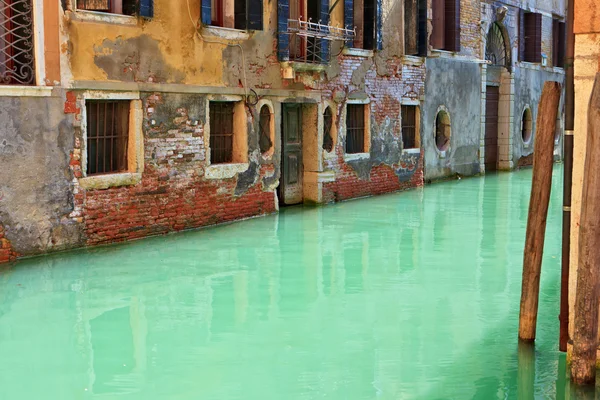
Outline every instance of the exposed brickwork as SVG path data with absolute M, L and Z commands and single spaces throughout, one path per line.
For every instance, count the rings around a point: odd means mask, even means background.
M 533 153 L 532 153 L 528 155 L 520 158 L 518 161 L 517 167 L 519 168 L 523 167 L 532 166 L 533 164 Z
M 480 0 L 461 0 L 460 20 L 461 24 L 461 49 L 460 53 L 465 55 L 482 58 L 480 49 L 481 49 L 482 34 L 480 26 L 481 14 Z
M 4 263 L 12 261 L 16 259 L 18 255 L 14 250 L 9 240 L 5 236 L 5 232 L 4 228 L 0 225 L 0 263 Z

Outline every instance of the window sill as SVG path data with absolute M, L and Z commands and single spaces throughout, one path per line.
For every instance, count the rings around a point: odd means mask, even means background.
M 205 171 L 205 179 L 228 179 L 233 177 L 237 174 L 246 171 L 249 167 L 249 163 L 232 163 L 228 164 L 217 164 L 208 166 Z
M 432 49 L 430 52 L 429 58 L 437 58 L 454 59 L 459 60 L 468 61 L 479 64 L 487 64 L 488 62 L 487 60 L 479 59 L 480 58 L 464 55 L 462 55 L 458 52 L 436 49 Z
M 402 152 L 406 154 L 420 154 L 420 148 L 409 148 L 407 149 L 403 149 L 403 151 Z
M 374 51 L 372 50 L 368 50 L 356 48 L 344 48 L 342 52 L 342 54 L 346 55 L 362 57 L 368 58 L 369 57 L 373 57 L 374 55 Z
M 52 92 L 52 87 L 48 86 L 32 86 L 10 85 L 0 85 L 0 96 L 13 97 L 50 97 Z
M 334 182 L 336 179 L 334 171 L 322 171 L 320 172 L 310 172 L 304 173 L 304 183 L 325 183 Z
M 325 64 L 306 63 L 298 61 L 290 61 L 290 64 L 293 70 L 296 71 L 302 72 L 303 71 L 324 71 L 327 67 L 327 65 Z
M 119 173 L 93 176 L 81 178 L 79 180 L 79 184 L 82 188 L 87 190 L 98 189 L 106 189 L 111 187 L 128 186 L 134 185 L 140 182 L 142 177 L 142 173 L 136 173 L 126 172 L 124 173 Z
M 366 159 L 370 159 L 370 153 L 353 153 L 351 154 L 344 154 L 344 160 L 345 162 L 352 161 L 362 160 Z
M 215 26 L 204 26 L 201 32 L 203 36 L 221 39 L 230 40 L 248 40 L 250 36 L 249 32 L 245 30 L 241 30 L 230 28 Z
M 74 21 L 89 22 L 95 22 L 116 24 L 125 25 L 136 26 L 138 23 L 138 18 L 135 16 L 116 14 L 99 12 L 93 11 L 81 10 L 77 10 L 71 14 Z
M 541 63 L 535 63 L 524 61 L 519 61 L 518 66 L 522 68 L 541 71 L 545 71 L 564 75 L 566 73 L 565 72 L 564 68 L 551 66 L 544 66 L 543 67 Z
M 402 63 L 406 65 L 421 66 L 423 65 L 425 61 L 425 57 L 410 55 L 405 55 L 403 56 L 402 57 Z

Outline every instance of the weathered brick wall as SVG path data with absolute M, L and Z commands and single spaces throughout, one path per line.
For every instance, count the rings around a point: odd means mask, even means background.
M 460 54 L 481 58 L 481 50 L 482 34 L 480 26 L 481 15 L 480 0 L 461 0 L 461 10 L 460 14 L 461 20 L 461 49 Z
M 0 263 L 10 262 L 16 259 L 18 255 L 14 250 L 12 246 L 10 241 L 5 237 L 5 232 L 4 228 L 0 224 Z

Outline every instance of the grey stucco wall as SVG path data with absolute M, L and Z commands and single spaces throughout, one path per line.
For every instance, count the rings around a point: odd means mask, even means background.
M 22 255 L 39 254 L 52 248 L 56 250 L 72 247 L 82 244 L 82 228 L 68 216 L 73 209 L 72 173 L 69 167 L 70 155 L 74 139 L 71 116 L 65 116 L 63 111 L 64 99 L 60 97 L 0 97 L 0 224 L 6 229 L 6 236 L 11 242 L 15 250 Z
M 425 180 L 444 178 L 455 174 L 472 175 L 479 173 L 479 161 L 481 90 L 481 68 L 479 64 L 443 58 L 428 58 L 426 62 L 427 73 L 426 78 L 425 99 L 421 115 L 421 142 L 424 150 Z M 451 121 L 451 131 L 450 146 L 444 158 L 436 148 L 434 137 L 434 128 L 437 110 L 441 106 L 445 106 L 449 113 Z
M 520 159 L 528 156 L 533 153 L 533 145 L 535 138 L 537 115 L 538 117 L 538 107 L 545 81 L 555 81 L 559 82 L 564 86 L 564 75 L 548 71 L 521 67 L 514 68 L 515 86 L 515 90 L 513 114 L 514 115 L 512 132 L 513 138 L 513 164 L 516 167 Z M 532 111 L 533 127 L 533 135 L 528 145 L 523 141 L 521 128 L 523 112 L 527 104 Z M 562 117 L 564 108 L 564 91 L 563 93 L 559 107 L 559 117 L 561 121 L 565 121 Z M 562 143 L 560 140 L 555 147 L 559 147 Z

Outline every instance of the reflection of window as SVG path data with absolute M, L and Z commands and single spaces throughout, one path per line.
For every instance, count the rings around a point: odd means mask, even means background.
M 323 139 L 323 146 L 322 146 L 325 151 L 330 152 L 333 150 L 333 144 L 334 146 L 332 133 L 333 125 L 333 118 L 330 106 L 326 108 L 323 115 L 323 130 L 324 134 Z
M 532 136 L 532 114 L 530 109 L 526 108 L 523 113 L 522 120 L 522 138 L 525 143 L 529 142 Z
M 365 104 L 347 104 L 346 131 L 346 154 L 361 153 L 365 152 Z
M 77 0 L 77 9 L 84 10 L 102 12 L 118 14 L 131 15 L 136 15 L 136 0 Z
M 269 108 L 267 105 L 263 105 L 260 110 L 259 127 L 259 147 L 262 154 L 267 153 L 271 148 L 273 144 L 271 139 L 272 135 L 271 128 L 271 113 Z
M 451 129 L 450 124 L 450 118 L 447 112 L 442 110 L 438 112 L 436 117 L 435 128 L 435 140 L 438 150 L 443 151 L 447 150 L 449 146 L 450 142 Z
M 417 106 L 409 105 L 401 105 L 401 116 L 403 147 L 405 149 L 411 149 L 417 147 Z
M 131 326 L 130 307 L 123 307 L 108 311 L 90 321 L 91 343 L 93 354 L 93 367 L 94 377 L 93 390 L 94 394 L 123 393 L 123 385 L 131 382 L 131 378 L 126 376 L 132 372 L 135 366 L 133 335 Z
M 432 22 L 433 28 L 430 40 L 433 48 L 443 50 L 456 52 L 460 51 L 460 0 L 433 0 L 432 7 Z
M 86 107 L 87 128 L 86 133 L 87 147 L 87 164 L 86 175 L 113 173 L 127 171 L 128 167 L 129 118 L 131 101 L 127 100 L 87 100 Z
M 34 30 L 32 12 L 32 0 L 0 0 L 0 84 L 17 84 L 30 85 L 35 83 L 34 62 L 34 40 L 33 36 Z

